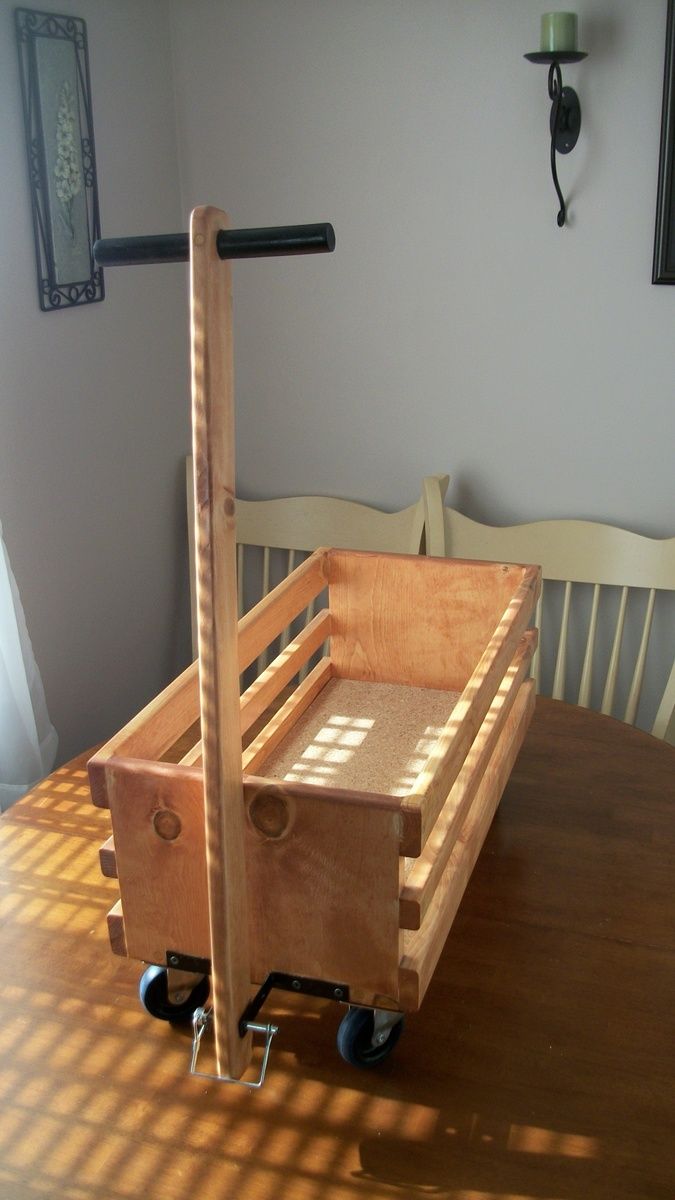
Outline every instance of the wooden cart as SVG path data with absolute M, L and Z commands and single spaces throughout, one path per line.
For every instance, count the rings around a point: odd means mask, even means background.
M 156 1016 L 197 1009 L 201 1034 L 210 973 L 218 1076 L 240 1079 L 250 1060 L 251 1029 L 258 1029 L 256 1014 L 272 985 L 328 996 L 350 1005 L 337 1042 L 347 1060 L 369 1066 L 384 1056 L 400 1034 L 400 1015 L 421 1003 L 530 719 L 535 698 L 528 672 L 537 634 L 529 627 L 541 582 L 538 567 L 319 549 L 237 624 L 229 265 L 218 256 L 217 240 L 228 219 L 215 209 L 197 209 L 191 223 L 193 412 L 200 659 L 99 752 L 89 765 L 93 801 L 111 810 L 113 837 L 102 850 L 103 871 L 118 878 L 121 900 L 108 915 L 112 949 L 156 966 L 151 974 Z M 270 645 L 274 661 L 239 695 L 239 676 Z M 281 697 L 283 702 L 242 753 L 243 736 Z M 193 729 L 193 741 L 177 764 L 165 761 L 168 752 Z M 295 635 L 279 653 L 277 637 L 293 622 Z M 321 611 L 305 625 L 303 613 L 318 596 Z

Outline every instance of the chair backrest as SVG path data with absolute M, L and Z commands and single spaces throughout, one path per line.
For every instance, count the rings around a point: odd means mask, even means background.
M 675 623 L 675 538 L 653 539 L 608 525 L 578 520 L 547 520 L 507 527 L 485 526 L 444 505 L 448 476 L 425 479 L 424 486 L 428 554 L 485 560 L 535 563 L 541 565 L 544 584 L 536 616 L 540 632 L 540 648 L 532 665 L 538 691 L 613 715 L 634 725 L 639 717 L 655 735 L 675 743 L 675 656 L 673 638 Z M 651 691 L 652 719 L 645 720 L 640 709 L 641 696 Z
M 422 491 L 417 502 L 403 510 L 391 513 L 363 504 L 343 499 L 319 496 L 300 496 L 258 501 L 237 500 L 237 565 L 239 608 L 240 616 L 301 562 L 304 557 L 323 544 L 338 548 L 416 554 L 421 553 L 424 537 L 425 506 Z M 192 611 L 193 651 L 196 655 L 196 628 L 193 475 L 192 456 L 187 459 L 187 493 Z M 287 630 L 280 644 L 283 650 L 289 635 Z M 313 610 L 308 612 L 308 620 L 313 617 Z M 260 662 L 257 668 L 262 669 L 266 663 Z

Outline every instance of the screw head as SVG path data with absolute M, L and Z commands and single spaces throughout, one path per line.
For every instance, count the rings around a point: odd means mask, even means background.
M 298 992 L 301 988 L 301 983 L 299 980 L 295 979 L 292 982 L 292 988 Z

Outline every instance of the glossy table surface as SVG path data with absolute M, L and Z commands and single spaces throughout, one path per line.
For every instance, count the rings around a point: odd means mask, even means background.
M 263 1011 L 279 1023 L 267 1082 L 259 1093 L 188 1076 L 190 1032 L 148 1018 L 135 997 L 141 965 L 111 955 L 104 916 L 115 899 L 115 883 L 99 876 L 97 847 L 109 834 L 109 814 L 90 805 L 84 757 L 56 771 L 0 820 L 0 1196 L 1 1200 L 144 1198 L 151 1200 L 304 1200 L 433 1196 L 470 1200 L 674 1200 L 675 1188 L 675 749 L 614 721 L 551 701 L 541 701 L 421 1011 L 410 1017 L 393 1057 L 375 1071 L 357 1071 L 339 1059 L 334 1040 L 342 1009 L 332 1003 L 274 994 Z

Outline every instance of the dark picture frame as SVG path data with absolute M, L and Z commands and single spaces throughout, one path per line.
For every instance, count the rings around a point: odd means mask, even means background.
M 655 241 L 652 280 L 653 284 L 675 284 L 675 0 L 668 0 L 663 98 Z
M 42 311 L 53 311 L 104 300 L 103 271 L 94 263 L 92 246 L 100 234 L 100 224 L 86 25 L 80 18 L 24 8 L 14 9 L 36 254 L 39 301 Z

